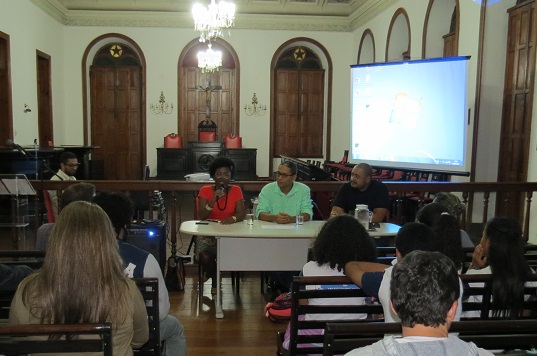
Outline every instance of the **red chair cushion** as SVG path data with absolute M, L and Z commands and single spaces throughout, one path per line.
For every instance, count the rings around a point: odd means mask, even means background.
M 55 221 L 55 219 L 53 211 L 51 199 L 48 191 L 44 189 L 43 193 L 44 199 L 47 215 L 47 219 L 48 223 L 54 223 Z
M 164 147 L 167 148 L 182 148 L 183 146 L 182 142 L 182 138 L 180 135 L 172 134 L 168 134 L 168 135 L 164 137 Z
M 207 141 L 215 141 L 216 139 L 216 135 L 214 131 L 202 131 L 200 132 L 199 133 L 198 140 L 206 142 Z
M 224 138 L 225 148 L 242 148 L 242 139 L 240 136 L 236 135 L 234 136 L 228 135 Z

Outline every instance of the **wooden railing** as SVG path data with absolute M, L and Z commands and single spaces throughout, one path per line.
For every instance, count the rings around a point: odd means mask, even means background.
M 522 225 L 526 241 L 529 235 L 531 209 L 533 192 L 537 190 L 537 182 L 525 183 L 469 183 L 447 182 L 402 182 L 384 181 L 393 197 L 394 207 L 392 214 L 397 222 L 402 221 L 404 205 L 408 196 L 417 196 L 418 207 L 422 205 L 426 196 L 439 192 L 450 192 L 457 193 L 468 207 L 467 211 L 461 218 L 461 223 L 468 228 L 470 223 L 484 223 L 495 214 L 495 207 L 490 207 L 490 201 L 498 191 L 506 193 L 506 197 L 502 204 L 508 204 L 510 197 L 524 196 L 524 214 L 519 220 Z M 178 197 L 180 193 L 192 192 L 192 197 L 202 186 L 207 185 L 207 182 L 148 180 L 150 181 L 85 181 L 95 185 L 97 190 L 110 191 L 146 191 L 150 192 L 156 190 L 168 193 L 167 210 L 171 216 L 169 220 L 170 225 L 170 231 L 175 232 L 178 226 L 177 218 Z M 333 181 L 325 182 L 303 182 L 311 188 L 313 198 L 320 195 L 335 195 L 343 182 Z M 64 189 L 69 185 L 77 182 L 57 181 L 31 181 L 32 186 L 38 191 L 44 190 Z M 265 181 L 241 181 L 235 183 L 246 193 L 255 195 L 268 183 Z M 176 235 L 169 236 L 172 244 L 172 254 L 176 253 Z M 474 210 L 482 210 L 481 218 L 472 217 Z M 477 201 L 482 198 L 482 202 Z

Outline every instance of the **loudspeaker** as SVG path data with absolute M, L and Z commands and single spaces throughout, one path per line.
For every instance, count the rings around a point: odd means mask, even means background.
M 143 224 L 132 224 L 127 231 L 126 242 L 144 250 L 152 254 L 158 262 L 163 273 L 166 261 L 166 223 L 162 222 L 150 222 Z

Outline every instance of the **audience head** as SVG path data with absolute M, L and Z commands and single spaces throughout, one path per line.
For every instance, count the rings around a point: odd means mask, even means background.
M 456 310 L 454 303 L 459 298 L 460 292 L 459 281 L 457 269 L 451 260 L 440 252 L 432 252 L 414 251 L 407 255 L 393 267 L 390 285 L 391 300 L 393 308 L 401 320 L 402 326 L 411 328 L 419 324 L 430 327 L 437 327 L 452 321 Z
M 60 210 L 69 204 L 75 201 L 84 201 L 91 202 L 96 192 L 96 188 L 93 184 L 87 183 L 77 183 L 71 185 L 64 190 L 61 197 L 59 204 Z
M 337 268 L 340 272 L 348 261 L 362 261 L 375 262 L 376 258 L 376 250 L 374 242 L 365 229 L 356 219 L 348 215 L 340 215 L 331 218 L 324 224 L 313 244 L 313 256 L 318 265 L 329 264 L 331 268 Z
M 435 246 L 436 250 L 442 252 L 451 259 L 458 268 L 461 268 L 464 260 L 464 253 L 462 248 L 459 225 L 457 218 L 449 214 L 449 209 L 442 204 L 432 202 L 422 207 L 416 214 L 416 221 L 420 222 L 432 228 L 434 235 Z
M 133 204 L 129 197 L 120 192 L 100 192 L 94 197 L 93 202 L 100 206 L 108 216 L 116 232 L 117 238 L 122 237 L 122 233 L 126 227 L 130 225 L 132 221 L 134 213 L 134 209 Z
M 73 152 L 66 151 L 61 154 L 60 159 L 60 169 L 65 173 L 70 176 L 74 175 L 76 172 L 78 168 L 79 164 L 76 156 Z
M 230 159 L 226 157 L 220 156 L 213 160 L 209 167 L 209 173 L 212 178 L 216 181 L 220 178 L 224 178 L 228 180 L 234 177 L 235 169 L 235 163 Z
M 123 311 L 127 285 L 123 270 L 123 266 L 113 228 L 105 212 L 95 204 L 77 200 L 65 207 L 58 216 L 47 247 L 47 253 L 41 270 L 33 275 L 23 291 L 23 297 L 26 302 L 42 310 L 41 319 L 45 323 L 61 323 L 104 322 L 117 311 Z
M 281 190 L 289 190 L 292 186 L 297 176 L 297 167 L 295 163 L 290 161 L 284 161 L 278 166 L 278 170 L 275 174 L 277 183 Z
M 427 251 L 436 251 L 434 240 L 434 234 L 431 228 L 423 224 L 412 222 L 404 225 L 400 228 L 395 238 L 395 246 L 401 257 L 405 257 L 409 253 L 416 250 Z
M 439 203 L 445 206 L 448 210 L 449 214 L 459 219 L 461 214 L 466 210 L 466 205 L 460 201 L 458 197 L 452 193 L 446 192 L 440 192 L 435 194 L 434 203 Z

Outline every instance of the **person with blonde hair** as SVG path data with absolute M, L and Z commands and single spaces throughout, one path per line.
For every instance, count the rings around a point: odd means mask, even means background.
M 111 322 L 113 329 L 113 355 L 133 355 L 132 348 L 141 347 L 149 338 L 146 308 L 142 296 L 135 283 L 126 277 L 112 225 L 105 212 L 95 204 L 78 200 L 70 204 L 62 210 L 57 220 L 48 245 L 42 268 L 22 281 L 15 294 L 10 309 L 9 323 L 14 324 L 66 324 Z

